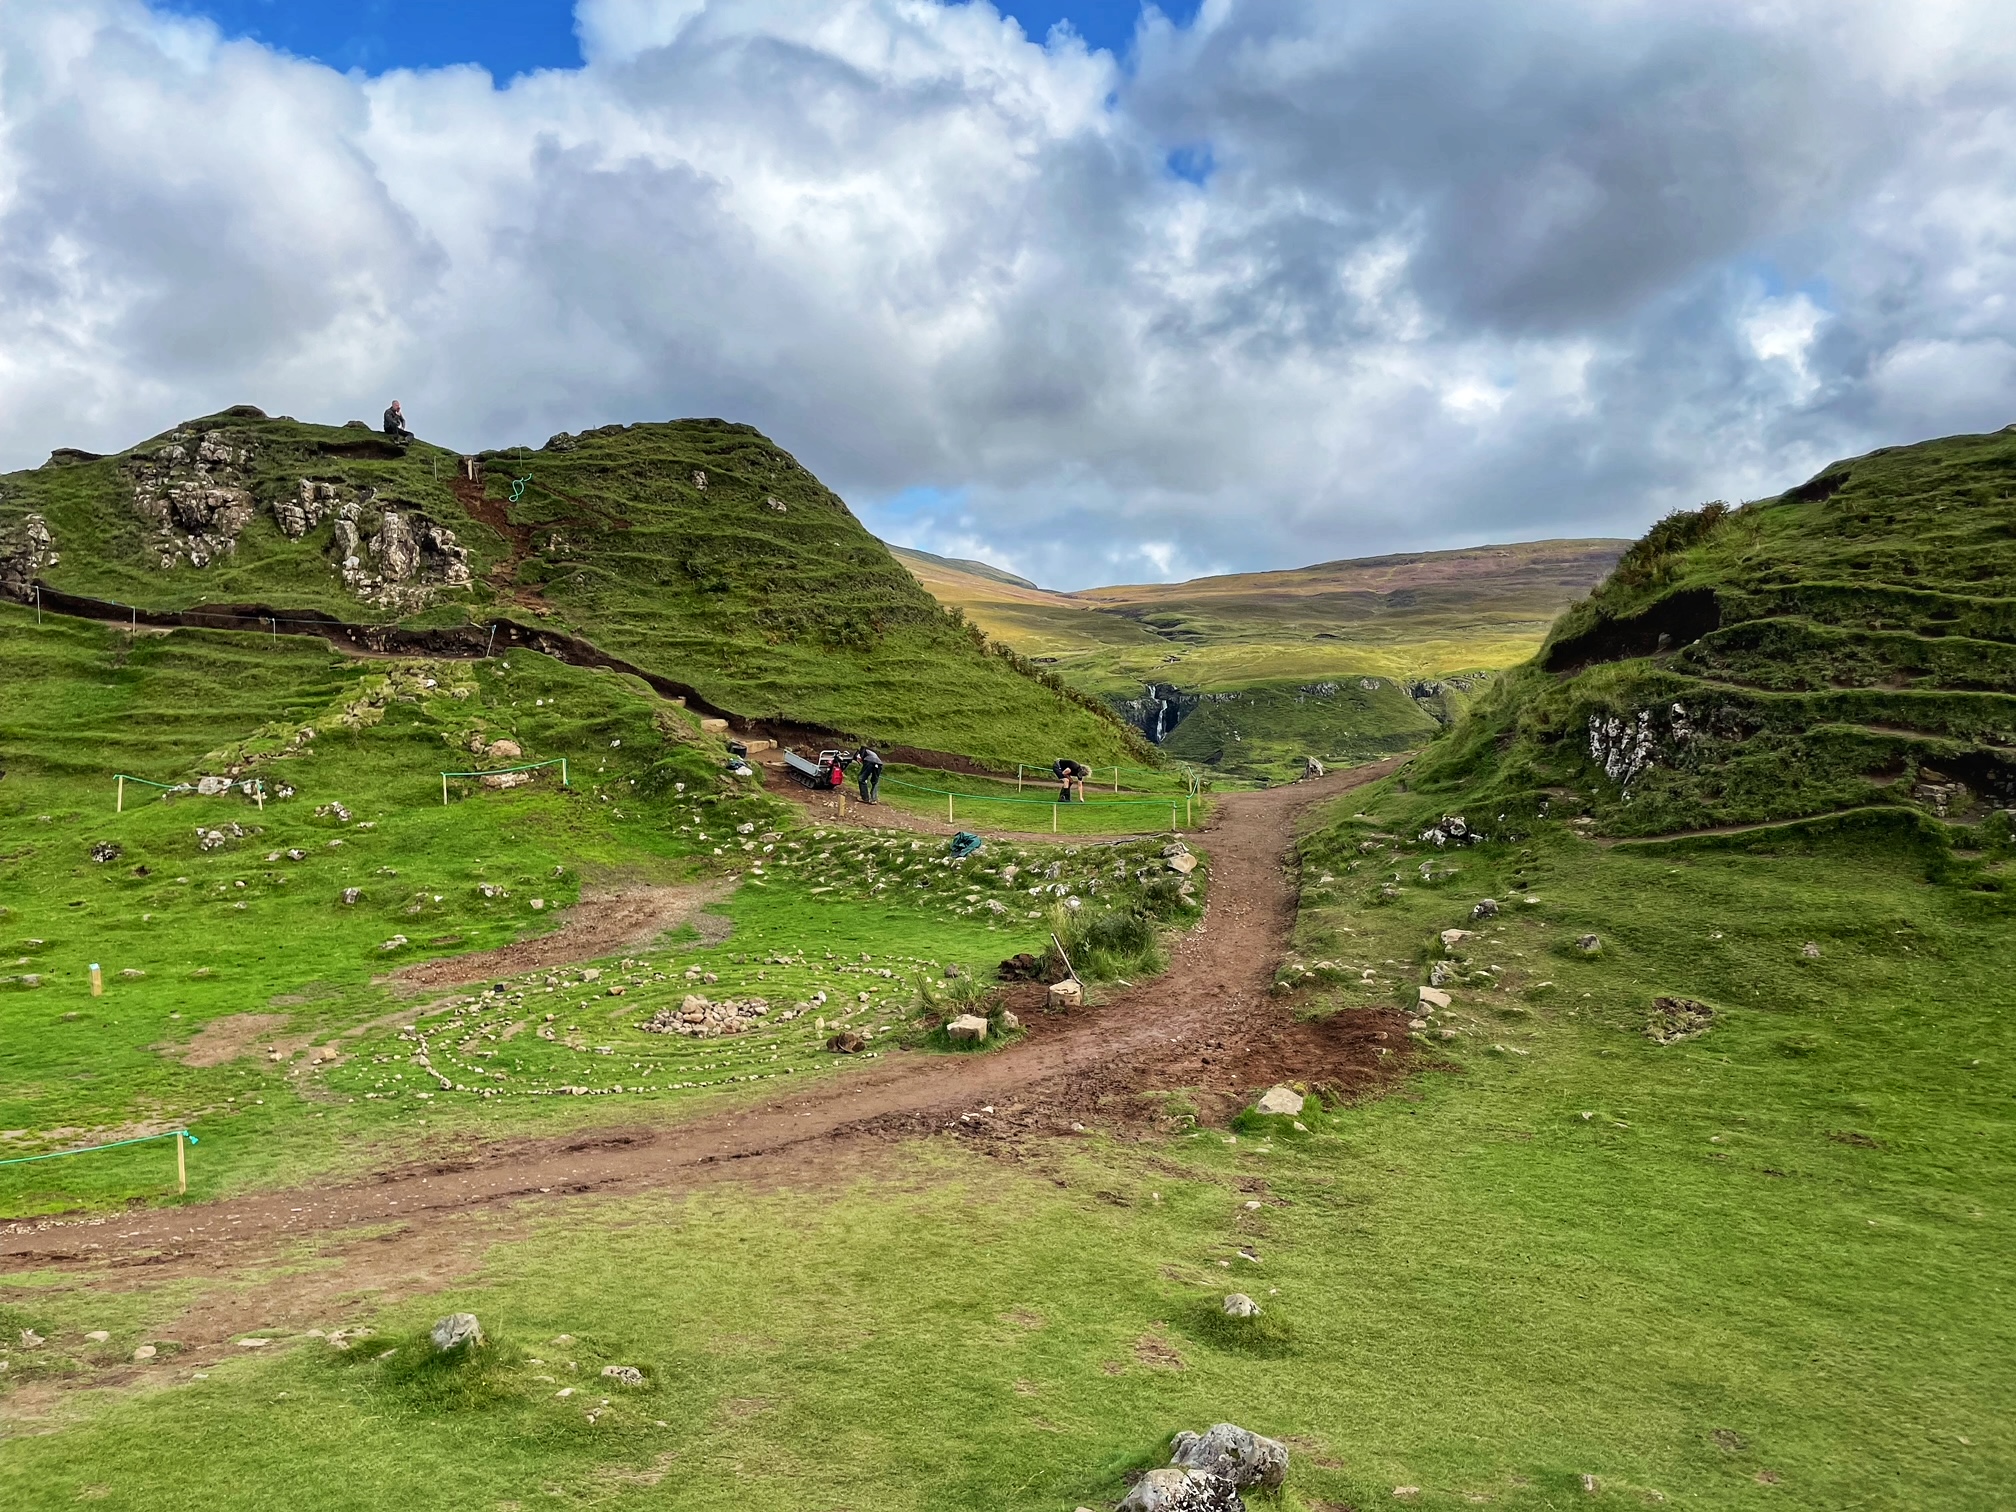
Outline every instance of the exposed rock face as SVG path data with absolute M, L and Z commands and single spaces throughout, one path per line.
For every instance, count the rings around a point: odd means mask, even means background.
M 58 564 L 60 558 L 45 519 L 40 514 L 28 514 L 17 522 L 0 527 L 0 593 L 12 598 L 27 599 L 34 581 L 43 567 Z
M 1186 692 L 1170 684 L 1145 684 L 1143 697 L 1130 700 L 1114 700 L 1114 706 L 1123 718 L 1138 728 L 1153 743 L 1159 744 L 1204 700 L 1199 694 Z
M 334 551 L 345 586 L 369 603 L 402 614 L 425 608 L 440 587 L 467 585 L 471 579 L 467 549 L 461 546 L 453 532 L 415 511 L 385 507 L 374 520 L 364 504 L 352 500 L 337 507 Z
M 1589 721 L 1589 757 L 1620 788 L 1627 800 L 1635 778 L 1656 765 L 1671 764 L 1695 734 L 1684 706 L 1675 702 L 1667 709 L 1647 709 L 1625 717 L 1592 715 Z
M 295 495 L 274 500 L 273 508 L 274 518 L 281 531 L 291 539 L 299 540 L 347 503 L 361 503 L 367 495 L 344 484 L 303 479 L 299 480 Z
M 125 464 L 136 511 L 156 528 L 150 545 L 164 571 L 186 563 L 199 569 L 235 552 L 238 537 L 254 516 L 251 466 L 257 449 L 250 434 L 225 428 L 199 433 L 185 429 L 176 431 L 156 451 L 135 456 Z

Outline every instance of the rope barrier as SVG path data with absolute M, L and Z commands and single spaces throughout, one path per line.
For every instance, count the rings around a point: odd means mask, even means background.
M 556 758 L 545 761 L 525 764 L 508 768 L 479 771 L 445 771 L 441 772 L 444 807 L 449 804 L 449 792 L 448 783 L 451 778 L 485 778 L 539 770 L 554 766 L 560 767 L 563 787 L 569 787 L 567 758 Z
M 199 1143 L 198 1138 L 185 1128 L 159 1134 L 30 1156 L 0 1159 L 0 1166 L 9 1166 L 42 1161 L 172 1139 L 177 1140 L 177 1160 L 178 1192 L 186 1195 L 187 1187 L 186 1163 L 186 1147 Z
M 886 776 L 883 781 L 887 786 L 947 797 L 947 823 L 956 822 L 954 804 L 960 797 L 978 803 L 1052 807 L 1053 812 L 1053 833 L 1059 832 L 1062 803 L 1055 800 L 1008 797 L 933 788 Z M 1098 808 L 1169 804 L 1171 829 L 1177 829 L 1176 802 L 1173 798 L 1146 797 L 1130 798 L 1103 797 L 1096 799 L 1079 799 L 1079 804 L 1086 808 Z M 1186 827 L 1191 823 L 1193 797 L 1186 796 L 1182 799 L 1183 815 L 1182 825 Z
M 164 798 L 177 794 L 198 793 L 197 785 L 189 783 L 165 784 L 123 773 L 115 773 L 115 811 L 123 813 L 125 784 L 132 782 L 154 788 L 162 792 Z M 262 809 L 266 797 L 263 778 L 233 779 L 223 792 L 235 787 L 246 791 Z

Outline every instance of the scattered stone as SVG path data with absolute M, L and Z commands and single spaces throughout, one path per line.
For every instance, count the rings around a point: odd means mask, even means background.
M 986 1039 L 989 1029 L 988 1020 L 977 1015 L 966 1014 L 952 1020 L 946 1027 L 948 1038 L 957 1043 L 979 1043 Z
M 1303 1111 L 1305 1098 L 1286 1086 L 1277 1085 L 1269 1089 L 1256 1101 L 1254 1108 L 1257 1113 L 1296 1117 Z
M 140 1345 L 133 1351 L 132 1359 L 137 1362 L 148 1360 L 155 1358 L 158 1352 L 156 1346 L 150 1345 Z
M 1324 777 L 1325 773 L 1325 766 L 1319 759 L 1312 757 L 1305 757 L 1304 777 L 1312 779 Z
M 258 1349 L 267 1347 L 273 1342 L 271 1338 L 261 1337 L 252 1337 L 236 1340 L 238 1347 L 250 1349 Z
M 1237 1318 L 1249 1318 L 1261 1315 L 1262 1309 L 1254 1299 L 1244 1293 L 1234 1293 L 1226 1296 L 1222 1303 L 1222 1310 L 1225 1315 Z
M 1479 901 L 1472 910 L 1473 919 L 1481 920 L 1496 917 L 1500 911 L 1500 904 L 1494 899 L 1486 898 Z
M 1224 1477 L 1241 1489 L 1257 1486 L 1269 1491 L 1278 1490 L 1284 1482 L 1290 1460 L 1285 1445 L 1230 1423 L 1218 1423 L 1202 1435 L 1179 1431 L 1172 1444 L 1172 1464 Z
M 829 1038 L 826 1043 L 826 1049 L 835 1053 L 846 1054 L 855 1054 L 865 1049 L 867 1043 L 859 1034 L 851 1031 L 842 1031 Z
M 436 1351 L 444 1353 L 466 1345 L 472 1348 L 481 1347 L 485 1341 L 483 1331 L 476 1314 L 458 1311 L 438 1320 L 430 1331 L 430 1338 Z
M 1168 870 L 1177 874 L 1187 876 L 1196 870 L 1198 862 L 1194 856 L 1186 852 L 1165 858 L 1165 865 Z
M 1054 1011 L 1066 1011 L 1083 1006 L 1083 986 L 1073 978 L 1050 985 L 1047 995 L 1047 1005 Z
M 91 847 L 90 858 L 94 863 L 105 864 L 119 859 L 123 853 L 123 847 L 116 842 L 98 842 Z M 1812 952 L 1817 955 L 1817 949 Z
M 1596 955 L 1602 953 L 1603 945 L 1599 936 L 1593 933 L 1580 936 L 1576 942 L 1576 948 L 1585 955 Z
M 998 1023 L 1000 1030 L 1004 1033 L 1010 1033 L 1020 1031 L 1022 1027 L 1021 1019 L 1012 1011 L 1004 1010 L 998 1015 Z
M 34 1328 L 25 1328 L 20 1331 L 19 1337 L 22 1348 L 29 1350 L 40 1349 L 47 1341 Z
M 362 896 L 362 892 L 360 888 L 353 887 L 344 889 L 341 895 L 342 903 L 347 906 L 354 906 L 359 902 Z
M 604 1366 L 601 1372 L 602 1377 L 615 1381 L 618 1385 L 628 1388 L 639 1388 L 645 1384 L 645 1378 L 641 1371 L 634 1367 L 619 1365 Z
M 409 942 L 407 937 L 396 934 L 378 947 L 381 952 L 393 952 L 405 946 Z
M 1418 989 L 1419 1001 L 1424 1007 L 1436 1009 L 1448 1009 L 1453 1001 L 1448 993 L 1433 987 L 1424 986 Z
M 1818 959 L 1821 955 L 1820 947 L 1815 942 L 1807 941 L 1802 948 L 1802 956 L 1807 959 Z
M 1441 931 L 1440 940 L 1445 950 L 1452 951 L 1462 943 L 1475 937 L 1474 932 L 1456 928 Z
M 1431 966 L 1429 986 L 1437 989 L 1449 986 L 1457 977 L 1457 968 L 1448 961 L 1437 961 Z
M 87 1341 L 93 1343 L 104 1343 L 109 1341 L 110 1335 L 109 1331 L 101 1330 L 95 1330 L 86 1333 L 84 1336 Z
M 1439 848 L 1451 845 L 1464 846 L 1478 843 L 1483 838 L 1470 829 L 1464 817 L 1459 815 L 1445 815 L 1433 826 L 1421 833 L 1419 838 L 1422 842 L 1434 844 Z

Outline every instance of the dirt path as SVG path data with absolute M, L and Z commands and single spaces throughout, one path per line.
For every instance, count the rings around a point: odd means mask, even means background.
M 561 926 L 552 932 L 497 949 L 421 962 L 392 972 L 382 980 L 396 991 L 424 991 L 594 960 L 632 948 L 647 948 L 667 931 L 689 921 L 698 921 L 703 940 L 713 944 L 726 937 L 725 921 L 700 915 L 705 906 L 729 896 L 733 885 L 723 880 L 683 886 L 642 886 L 587 894 L 561 917 Z
M 1375 1086 L 1399 1071 L 1407 1041 L 1403 1016 L 1386 1010 L 1346 1010 L 1319 1021 L 1299 1021 L 1270 991 L 1273 970 L 1288 943 L 1295 916 L 1291 847 L 1298 822 L 1311 805 L 1386 774 L 1403 757 L 1308 783 L 1226 797 L 1200 844 L 1211 860 L 1210 904 L 1200 925 L 1177 941 L 1169 973 L 1067 1018 L 1031 1013 L 1029 1039 L 999 1054 L 963 1057 L 900 1053 L 780 1098 L 671 1125 L 602 1131 L 557 1141 L 500 1143 L 456 1159 L 416 1163 L 336 1188 L 251 1195 L 214 1203 L 67 1222 L 17 1223 L 0 1230 L 0 1269 L 148 1265 L 150 1275 L 223 1272 L 306 1239 L 357 1243 L 384 1264 L 409 1251 L 416 1264 L 439 1242 L 434 1224 L 542 1197 L 688 1190 L 728 1175 L 805 1183 L 853 1176 L 862 1157 L 890 1139 L 941 1129 L 997 1141 L 1088 1126 L 1153 1124 L 1141 1095 L 1161 1089 L 1195 1088 L 1207 1114 L 1236 1108 L 1251 1091 L 1292 1078 L 1348 1091 Z

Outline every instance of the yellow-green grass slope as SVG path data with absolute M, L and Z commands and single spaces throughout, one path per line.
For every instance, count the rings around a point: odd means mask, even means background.
M 1141 745 L 1100 707 L 987 647 L 973 630 L 943 612 L 833 494 L 787 453 L 750 427 L 711 420 L 616 426 L 483 456 L 481 484 L 467 482 L 457 455 L 419 441 L 402 452 L 362 428 L 312 425 L 242 407 L 187 424 L 111 458 L 59 453 L 44 467 L 0 478 L 0 554 L 21 562 L 29 515 L 47 522 L 54 553 L 28 564 L 51 588 L 165 611 L 232 603 L 318 611 L 349 621 L 479 625 L 503 616 L 575 633 L 603 651 L 688 686 L 738 716 L 797 722 L 1005 764 L 1071 750 L 1090 760 L 1142 760 Z M 369 542 L 388 510 L 419 532 L 445 526 L 468 554 L 466 583 L 447 553 L 433 552 L 401 583 L 361 584 L 385 566 Z M 358 513 L 358 565 L 346 586 L 338 534 L 346 506 Z
M 1363 760 L 1421 744 L 1459 712 L 1490 673 L 1528 659 L 1557 615 L 1602 580 L 1626 544 L 1612 541 L 1548 541 L 1334 562 L 1293 570 L 1055 594 L 991 568 L 900 550 L 895 554 L 937 598 L 991 635 L 1139 720 L 1151 717 L 1150 688 L 1181 711 L 1164 743 L 1170 754 L 1249 778 L 1294 776 L 1307 755 L 1335 763 Z
M 1571 806 L 1610 834 L 1641 835 L 1777 821 L 1869 806 L 1894 806 L 1967 822 L 2016 805 L 2016 433 L 2006 431 L 1890 448 L 1834 465 L 1787 494 L 1729 511 L 1717 505 L 1666 519 L 1629 551 L 1604 587 L 1561 619 L 1538 659 L 1498 685 L 1459 729 L 1416 763 L 1419 791 L 1480 810 L 1485 827 Z

